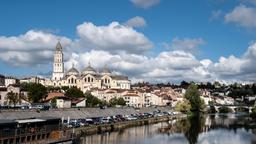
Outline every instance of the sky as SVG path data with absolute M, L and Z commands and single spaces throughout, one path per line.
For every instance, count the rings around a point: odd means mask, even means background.
M 31 75 L 50 76 L 52 72 L 53 56 L 56 44 L 59 40 L 63 46 L 65 67 L 66 71 L 74 64 L 77 69 L 81 71 L 90 63 L 97 71 L 101 71 L 106 64 L 114 74 L 127 75 L 134 82 L 142 81 L 157 82 L 168 82 L 175 83 L 183 80 L 201 82 L 213 81 L 234 82 L 256 82 L 256 72 L 256 0 L 195 0 L 191 1 L 185 0 L 77 0 L 73 1 L 67 0 L 0 0 L 0 74 L 22 77 Z

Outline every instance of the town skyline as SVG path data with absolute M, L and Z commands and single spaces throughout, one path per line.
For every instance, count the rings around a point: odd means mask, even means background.
M 63 46 L 65 69 L 69 70 L 73 63 L 77 69 L 81 70 L 87 66 L 90 60 L 91 65 L 97 69 L 106 65 L 115 73 L 129 76 L 132 82 L 138 82 L 145 81 L 154 83 L 165 82 L 178 83 L 183 80 L 187 81 L 204 82 L 222 81 L 231 83 L 236 82 L 255 82 L 256 70 L 254 66 L 256 57 L 255 29 L 256 25 L 255 19 L 256 13 L 255 1 L 251 0 L 222 1 L 222 0 L 215 1 L 211 0 L 203 1 L 199 0 L 191 4 L 195 7 L 189 7 L 178 1 L 156 0 L 134 0 L 101 2 L 99 1 L 78 1 L 70 6 L 69 1 L 42 1 L 34 2 L 29 0 L 22 2 L 12 0 L 10 1 L 2 1 L 0 5 L 3 21 L 0 25 L 0 60 L 1 74 L 14 76 L 18 77 L 32 75 L 50 76 L 52 72 L 52 63 L 56 43 L 60 41 Z M 13 25 L 18 23 L 18 27 Z

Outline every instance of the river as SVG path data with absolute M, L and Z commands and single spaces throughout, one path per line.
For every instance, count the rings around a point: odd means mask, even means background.
M 196 144 L 194 143 L 203 144 L 256 144 L 256 126 L 249 120 L 248 116 L 239 114 L 226 114 L 220 115 L 205 115 L 198 117 L 186 118 L 174 120 L 167 122 L 163 122 L 155 124 L 129 128 L 120 131 L 110 132 L 81 137 L 81 143 L 88 144 Z

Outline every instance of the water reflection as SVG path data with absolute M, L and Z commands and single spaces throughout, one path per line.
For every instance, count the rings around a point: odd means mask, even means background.
M 165 144 L 169 143 L 178 144 L 196 144 L 194 143 L 203 144 L 256 144 L 256 130 L 250 123 L 248 117 L 236 115 L 232 114 L 233 115 L 207 115 L 195 117 L 184 119 L 175 120 L 168 122 L 161 123 L 150 125 L 131 128 L 126 129 L 121 131 L 87 136 L 81 138 L 81 143 L 92 144 L 156 144 Z

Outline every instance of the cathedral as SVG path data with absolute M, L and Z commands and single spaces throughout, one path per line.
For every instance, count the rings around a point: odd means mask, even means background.
M 60 42 L 58 42 L 56 46 L 56 49 L 54 54 L 54 58 L 53 69 L 52 78 L 46 81 L 44 85 L 51 86 L 59 87 L 64 86 L 68 86 L 70 87 L 74 86 L 78 88 L 84 92 L 93 88 L 104 89 L 110 88 L 119 89 L 130 89 L 130 86 L 131 82 L 128 78 L 127 76 L 117 75 L 112 74 L 106 65 L 103 69 L 102 72 L 96 72 L 96 70 L 92 67 L 90 63 L 80 72 L 74 67 L 74 64 L 69 70 L 65 72 L 64 67 L 63 56 L 64 56 L 62 51 L 63 49 Z

